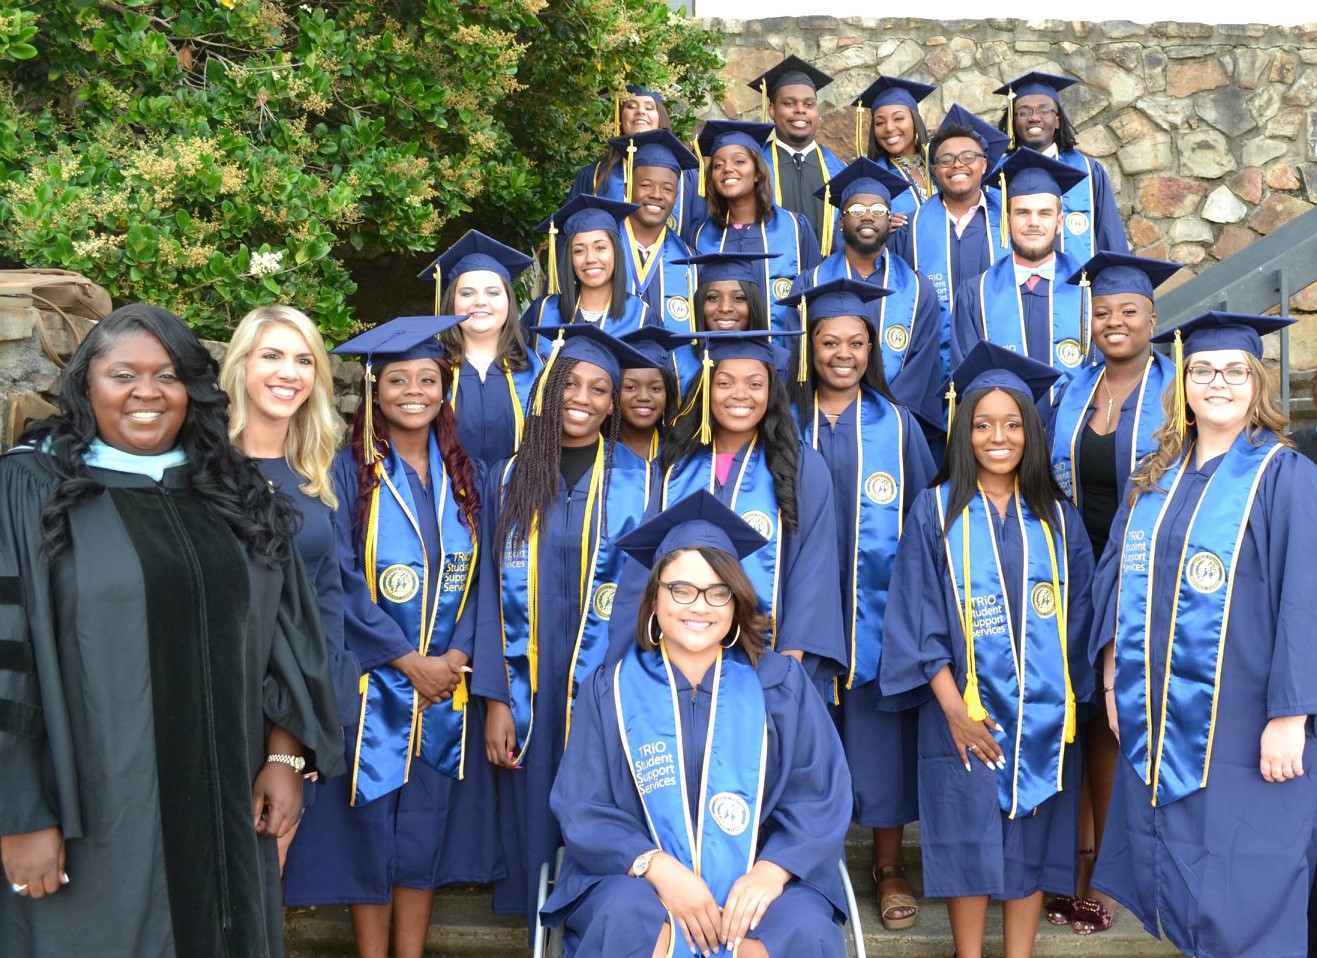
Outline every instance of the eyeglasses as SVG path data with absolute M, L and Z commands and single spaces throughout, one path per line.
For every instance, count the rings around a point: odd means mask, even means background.
M 1036 117 L 1041 118 L 1045 118 L 1058 115 L 1058 110 L 1050 106 L 1041 106 L 1036 108 L 1030 107 L 1018 107 L 1014 110 L 1016 118 L 1027 119 Z
M 967 150 L 956 154 L 942 154 L 934 158 L 933 165 L 944 169 L 949 168 L 958 163 L 964 166 L 969 166 L 979 159 L 986 159 L 986 155 L 979 151 Z
M 889 214 L 889 207 L 882 203 L 876 203 L 868 205 L 857 203 L 845 208 L 843 212 L 848 215 L 857 218 L 863 216 L 867 213 L 873 216 L 885 216 Z
M 1208 385 L 1215 381 L 1218 374 L 1227 385 L 1234 386 L 1242 385 L 1247 382 L 1251 374 L 1250 368 L 1243 365 L 1231 365 L 1220 369 L 1205 365 L 1195 365 L 1189 367 L 1187 371 L 1189 378 L 1193 383 L 1201 385 Z
M 697 587 L 691 583 L 683 581 L 666 582 L 660 581 L 659 585 L 667 588 L 675 602 L 684 605 L 689 605 L 695 602 L 696 598 L 702 596 L 709 607 L 724 607 L 733 597 L 733 591 L 731 587 L 725 584 L 716 584 L 703 588 Z

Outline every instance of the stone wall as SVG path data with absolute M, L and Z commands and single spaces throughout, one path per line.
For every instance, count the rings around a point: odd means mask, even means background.
M 725 34 L 727 95 L 707 115 L 758 119 L 759 95 L 745 84 L 787 54 L 799 55 L 836 79 L 819 93 L 824 116 L 820 138 L 846 160 L 854 158 L 854 99 L 879 73 L 910 77 L 940 87 L 920 107 L 928 127 L 934 129 L 954 102 L 995 123 L 1006 102 L 992 90 L 1031 69 L 1080 78 L 1062 94 L 1064 108 L 1079 132 L 1080 149 L 1102 161 L 1111 177 L 1134 253 L 1177 261 L 1197 272 L 1223 259 L 1317 204 L 1317 27 L 1221 26 L 1172 22 L 1157 23 L 993 20 L 944 22 L 909 18 L 843 18 L 809 16 L 751 21 L 710 19 L 709 25 Z M 1292 338 L 1296 368 L 1317 367 L 1317 318 Z M 1296 295 L 1290 305 L 1298 312 L 1317 312 L 1316 284 Z

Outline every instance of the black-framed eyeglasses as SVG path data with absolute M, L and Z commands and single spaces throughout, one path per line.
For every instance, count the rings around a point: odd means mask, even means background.
M 1218 374 L 1227 385 L 1234 386 L 1239 386 L 1247 382 L 1251 374 L 1250 368 L 1243 365 L 1231 365 L 1220 369 L 1206 365 L 1192 365 L 1187 370 L 1189 378 L 1193 383 L 1201 385 L 1208 385 L 1215 381 Z
M 980 151 L 966 150 L 956 154 L 942 154 L 934 158 L 933 165 L 944 169 L 952 167 L 957 163 L 968 167 L 979 159 L 986 159 L 986 155 Z
M 679 604 L 688 605 L 694 603 L 697 598 L 702 596 L 709 607 L 724 607 L 733 597 L 733 591 L 730 586 L 720 583 L 701 588 L 691 583 L 679 580 L 671 582 L 660 581 L 659 585 L 667 589 L 671 595 L 672 599 Z
M 890 211 L 887 205 L 879 202 L 868 205 L 857 203 L 844 208 L 843 212 L 848 215 L 857 218 L 868 214 L 876 217 L 888 215 Z
M 1055 107 L 1049 106 L 1040 106 L 1038 107 L 1017 107 L 1015 110 L 1015 116 L 1022 119 L 1030 119 L 1036 117 L 1041 118 L 1045 118 L 1057 115 L 1058 111 Z

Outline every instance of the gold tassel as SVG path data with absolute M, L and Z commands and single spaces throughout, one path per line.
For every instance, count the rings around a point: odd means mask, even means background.
M 761 122 L 769 122 L 769 109 L 768 86 L 767 80 L 763 80 L 760 85 L 761 101 Z
M 1173 419 L 1173 425 L 1182 442 L 1187 434 L 1187 418 L 1185 407 L 1187 400 L 1184 380 L 1185 376 L 1185 361 L 1183 344 L 1180 331 L 1177 329 L 1174 334 L 1174 360 L 1176 377 L 1175 384 L 1175 407 Z
M 948 390 L 944 397 L 947 401 L 948 405 L 947 430 L 947 437 L 949 442 L 956 409 L 956 399 L 957 399 L 954 381 L 949 383 Z
M 621 136 L 620 121 L 621 97 L 614 97 L 613 124 L 613 128 L 612 137 Z
M 862 151 L 862 134 L 863 114 L 866 108 L 861 104 L 857 102 L 856 106 L 854 136 L 855 150 L 857 159 L 864 155 Z
M 699 440 L 702 445 L 709 445 L 712 441 L 710 398 L 710 389 L 711 373 L 714 366 L 707 343 L 704 349 L 699 383 L 701 410 L 701 419 L 699 433 Z
M 628 143 L 624 167 L 625 197 L 627 202 L 633 202 L 634 180 L 634 159 L 637 149 L 634 143 L 634 138 L 631 138 Z
M 686 270 L 688 291 L 687 298 L 689 309 L 689 316 L 688 323 L 690 332 L 696 332 L 698 323 L 695 311 L 696 306 L 695 297 L 698 287 L 697 275 L 693 266 L 687 266 Z
M 1000 245 L 1003 250 L 1009 249 L 1009 222 L 1007 184 L 1007 179 L 1004 171 L 999 174 L 1000 182 L 1001 204 L 999 218 L 999 227 Z
M 548 231 L 548 257 L 549 263 L 548 276 L 549 294 L 557 294 L 561 293 L 557 255 L 556 238 L 559 231 L 551 218 Z
M 705 170 L 705 160 L 697 138 L 692 144 L 697 158 L 698 170 L 697 192 L 700 197 L 706 197 Z
M 830 201 L 830 181 L 826 181 L 824 185 L 823 210 L 823 235 L 821 239 L 821 255 L 825 258 L 831 255 L 834 229 L 833 218 L 833 208 Z
M 372 384 L 374 380 L 371 363 L 368 358 L 365 368 L 365 408 L 363 416 L 363 454 L 366 464 L 371 465 L 377 462 L 378 454 L 376 445 L 377 441 L 373 420 L 373 391 Z
M 804 335 L 800 337 L 799 359 L 797 373 L 797 382 L 804 384 L 808 378 L 808 344 L 809 334 L 808 329 L 807 300 L 802 299 L 799 310 L 802 331 Z
M 970 720 L 980 722 L 987 718 L 988 714 L 982 702 L 979 690 L 979 685 L 976 672 L 967 676 L 966 689 L 963 697 L 966 704 Z
M 561 330 L 552 345 L 549 356 L 545 362 L 540 372 L 533 404 L 532 415 L 541 416 L 543 409 L 543 395 L 550 371 L 564 342 L 564 337 Z
M 1015 134 L 1014 112 L 1013 105 L 1016 94 L 1013 88 L 1009 88 L 1007 93 L 1008 99 L 1007 122 L 1007 126 L 1009 138 L 1009 149 L 1014 150 L 1016 145 Z

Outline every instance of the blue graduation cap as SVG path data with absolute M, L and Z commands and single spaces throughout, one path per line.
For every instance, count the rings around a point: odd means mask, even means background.
M 938 131 L 953 124 L 967 126 L 976 132 L 983 145 L 988 169 L 992 170 L 1000 160 L 1011 142 L 1011 138 L 987 122 L 958 104 L 952 104 Z
M 671 263 L 679 265 L 694 265 L 698 267 L 698 280 L 701 285 L 708 282 L 729 281 L 737 281 L 758 284 L 763 277 L 758 266 L 765 260 L 779 257 L 781 253 L 741 252 L 715 252 L 670 260 Z
M 476 230 L 470 230 L 418 274 L 418 280 L 435 282 L 435 314 L 439 314 L 439 304 L 444 286 L 444 277 L 451 279 L 464 273 L 478 270 L 494 272 L 509 283 L 533 262 L 532 258 Z
M 774 124 L 731 120 L 707 120 L 701 130 L 696 141 L 698 155 L 702 158 L 711 158 L 719 150 L 730 145 L 740 145 L 757 152 L 767 142 L 774 129 Z
M 807 382 L 809 366 L 809 321 L 844 316 L 854 316 L 872 325 L 872 318 L 868 305 L 890 294 L 891 290 L 847 277 L 841 277 L 777 300 L 780 304 L 795 307 L 799 313 L 804 338 L 800 344 L 797 382 Z
M 682 335 L 683 340 L 688 339 L 703 353 L 698 388 L 691 390 L 690 400 L 677 418 L 691 413 L 697 402 L 701 403 L 701 421 L 698 440 L 703 444 L 709 444 L 712 436 L 709 403 L 711 373 L 715 365 L 725 360 L 748 359 L 760 361 L 771 370 L 777 370 L 782 347 L 773 340 L 786 340 L 802 335 L 802 331 L 743 330 L 739 331 L 707 331 Z
M 1183 267 L 1177 263 L 1112 252 L 1100 251 L 1093 256 L 1077 271 L 1066 280 L 1072 285 L 1088 286 L 1090 296 L 1132 293 L 1144 296 L 1150 300 L 1154 299 L 1154 289 L 1164 283 Z
M 1059 104 L 1059 95 L 1060 91 L 1078 82 L 1076 79 L 1036 71 L 1032 71 L 1006 83 L 992 92 L 998 95 L 1006 95 L 1013 100 L 1020 96 L 1040 94 L 1048 96 Z
M 630 167 L 661 167 L 679 173 L 684 170 L 698 168 L 697 157 L 670 130 L 659 129 L 614 137 L 608 141 L 612 147 L 624 155 L 631 155 Z M 634 147 L 634 153 L 630 153 L 630 147 Z
M 647 568 L 651 568 L 665 556 L 682 549 L 713 548 L 742 560 L 769 542 L 738 515 L 706 490 L 700 490 L 669 507 L 618 540 L 617 545 Z
M 895 197 L 910 188 L 911 184 L 874 160 L 861 156 L 849 164 L 822 187 L 815 191 L 814 195 L 839 208 L 854 195 L 864 193 L 880 196 L 890 204 Z
M 661 325 L 642 327 L 619 337 L 625 344 L 648 360 L 646 365 L 661 369 L 669 368 L 670 351 L 678 345 L 689 340 L 685 337 L 679 337 Z M 630 365 L 622 368 L 635 368 Z
M 918 103 L 935 91 L 937 86 L 905 78 L 880 75 L 875 81 L 860 94 L 853 102 L 855 106 L 875 110 L 881 107 L 896 104 L 902 104 L 914 110 L 918 110 Z
M 548 233 L 548 290 L 553 295 L 561 291 L 557 259 L 557 237 L 560 233 L 569 238 L 579 233 L 599 230 L 611 232 L 617 236 L 620 232 L 620 223 L 638 208 L 637 204 L 614 200 L 591 194 L 578 194 L 570 199 L 549 217 L 536 225 L 535 231 Z
M 664 99 L 663 95 L 658 89 L 638 84 L 626 84 L 625 91 L 632 96 L 647 96 L 651 97 L 658 103 L 663 103 Z
M 978 390 L 995 388 L 1015 390 L 1031 397 L 1035 403 L 1041 402 L 1062 374 L 1049 365 L 982 339 L 970 351 L 953 371 L 946 385 L 949 427 L 954 424 L 957 396 L 966 396 Z
M 1001 165 L 998 171 L 1002 181 L 1003 209 L 1005 209 L 1007 190 L 1012 197 L 1045 193 L 1059 197 L 1084 180 L 1087 174 L 1028 147 L 1022 147 L 1010 155 Z
M 409 316 L 399 317 L 374 327 L 349 339 L 332 350 L 334 354 L 357 356 L 367 366 L 424 358 L 437 359 L 444 357 L 444 349 L 437 339 L 438 334 L 463 322 L 467 316 Z
M 1296 318 L 1215 311 L 1208 311 L 1173 328 L 1158 333 L 1150 339 L 1156 343 L 1169 343 L 1178 340 L 1182 341 L 1184 355 L 1190 355 L 1197 352 L 1232 349 L 1242 350 L 1260 359 L 1263 354 L 1261 336 L 1284 328 L 1294 323 Z
M 622 368 L 649 368 L 655 365 L 649 358 L 619 338 L 589 323 L 574 323 L 569 325 L 532 327 L 531 331 L 554 343 L 541 375 L 542 379 L 555 358 L 570 358 L 588 362 L 601 368 L 608 374 L 615 388 L 620 385 Z

